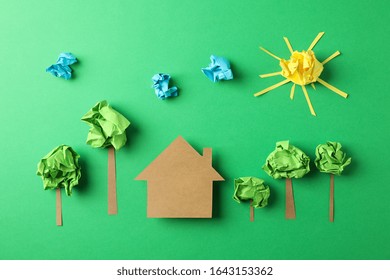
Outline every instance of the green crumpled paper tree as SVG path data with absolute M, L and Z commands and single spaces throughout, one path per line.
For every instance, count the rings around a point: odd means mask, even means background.
M 82 117 L 82 121 L 86 122 L 90 127 L 86 143 L 96 148 L 105 147 L 109 147 L 108 154 L 108 214 L 117 214 L 116 183 L 115 150 L 118 150 L 124 146 L 127 140 L 126 134 L 126 130 L 130 124 L 130 123 L 125 117 L 115 110 L 105 100 L 98 103 Z
M 318 145 L 315 150 L 316 158 L 314 162 L 318 170 L 321 172 L 330 174 L 330 201 L 329 216 L 330 222 L 334 222 L 334 175 L 340 176 L 346 166 L 348 166 L 351 162 L 351 158 L 347 158 L 346 154 L 341 150 L 342 146 L 339 142 L 332 142 L 328 141 L 327 143 Z
M 270 190 L 269 186 L 265 185 L 263 180 L 259 178 L 253 177 L 240 177 L 234 180 L 234 192 L 233 199 L 239 203 L 245 201 L 250 200 L 250 221 L 254 222 L 254 208 L 262 208 L 268 206 L 268 199 L 270 195 Z
M 296 216 L 295 211 L 292 183 L 291 178 L 301 178 L 310 171 L 309 162 L 310 164 L 310 158 L 301 150 L 294 146 L 289 144 L 289 141 L 281 141 L 276 143 L 276 149 L 272 152 L 268 156 L 265 163 L 262 168 L 267 174 L 275 179 L 286 178 L 286 219 L 295 219 Z
M 115 110 L 104 100 L 98 103 L 82 117 L 82 120 L 87 123 L 90 127 L 86 143 L 96 148 L 103 147 L 108 147 L 113 146 L 117 150 L 124 146 L 127 140 L 126 134 L 125 132 L 130 123 L 125 117 Z
M 60 145 L 54 149 L 38 162 L 37 175 L 42 177 L 44 189 L 56 189 L 56 218 L 58 227 L 62 225 L 61 193 L 59 189 L 64 188 L 67 195 L 70 196 L 72 193 L 72 188 L 78 184 L 81 176 L 81 169 L 78 161 L 80 157 L 70 146 L 64 145 Z

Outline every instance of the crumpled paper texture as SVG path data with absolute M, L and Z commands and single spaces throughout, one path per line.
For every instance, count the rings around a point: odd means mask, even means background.
M 302 151 L 294 146 L 289 144 L 289 141 L 281 141 L 276 143 L 276 149 L 267 157 L 266 162 L 262 168 L 267 174 L 275 179 L 284 178 L 301 178 L 310 171 L 309 162 L 310 164 L 310 158 Z
M 50 73 L 54 76 L 63 78 L 67 80 L 71 78 L 71 74 L 72 70 L 69 66 L 77 62 L 77 60 L 75 56 L 71 53 L 61 53 L 58 58 L 56 64 L 54 64 L 47 68 L 46 71 Z
M 174 97 L 178 96 L 178 88 L 175 86 L 168 88 L 169 84 L 170 76 L 169 74 L 157 73 L 159 74 L 156 74 L 152 77 L 153 85 L 152 87 L 155 89 L 155 93 L 158 98 L 162 100 L 163 100 L 170 97 Z
M 80 157 L 70 146 L 64 145 L 60 145 L 54 149 L 43 158 L 42 158 L 38 164 L 37 175 L 41 176 L 45 190 L 50 189 L 65 188 L 66 195 L 70 196 L 72 193 L 72 188 L 77 185 L 81 176 L 81 168 L 78 161 Z
M 313 51 L 311 50 L 299 52 L 294 50 L 289 60 L 280 59 L 280 65 L 282 69 L 281 75 L 298 85 L 306 85 L 310 83 L 316 82 L 323 70 L 323 65 L 317 60 Z
M 105 100 L 98 103 L 89 111 L 83 116 L 81 120 L 87 123 L 90 127 L 86 143 L 96 148 L 101 147 L 108 147 L 112 145 L 117 151 L 126 144 L 127 139 L 125 131 L 130 124 L 130 122 L 122 115 L 111 107 Z
M 270 195 L 270 188 L 264 184 L 264 180 L 254 177 L 240 177 L 234 180 L 234 192 L 233 199 L 240 203 L 244 201 L 251 200 L 251 205 L 255 208 L 262 208 L 268 205 L 268 199 Z
M 334 53 L 321 62 L 318 61 L 313 51 L 312 50 L 324 34 L 324 32 L 319 32 L 310 45 L 308 49 L 300 52 L 294 51 L 287 37 L 283 38 L 291 54 L 290 59 L 286 60 L 279 57 L 262 47 L 259 48 L 272 57 L 278 60 L 281 68 L 281 72 L 274 72 L 260 75 L 261 78 L 271 77 L 280 75 L 284 77 L 285 79 L 262 90 L 254 94 L 254 96 L 260 96 L 266 93 L 282 86 L 288 83 L 292 82 L 293 84 L 290 91 L 290 100 L 294 99 L 296 85 L 300 85 L 309 108 L 312 115 L 316 117 L 316 113 L 314 109 L 308 92 L 305 85 L 310 84 L 315 90 L 315 82 L 317 82 L 344 98 L 348 98 L 348 94 L 328 83 L 320 78 L 324 65 L 342 53 L 338 51 L 334 52 Z
M 316 158 L 314 162 L 316 166 L 320 172 L 328 173 L 337 175 L 341 175 L 345 167 L 351 163 L 351 157 L 347 158 L 347 155 L 341 150 L 342 146 L 339 142 L 332 142 L 328 141 L 327 143 L 318 145 L 315 152 Z
M 200 69 L 205 74 L 207 78 L 214 82 L 217 82 L 221 80 L 229 80 L 233 79 L 233 74 L 231 69 L 230 68 L 230 63 L 226 58 L 220 57 L 213 55 L 212 54 L 210 58 L 211 62 L 208 67 Z

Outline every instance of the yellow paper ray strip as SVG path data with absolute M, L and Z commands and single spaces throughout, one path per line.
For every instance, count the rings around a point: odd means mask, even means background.
M 262 47 L 260 47 L 260 49 L 269 55 L 280 61 L 281 59 L 277 56 L 273 54 L 264 48 Z
M 293 52 L 293 49 L 287 37 L 283 37 L 284 40 L 288 48 L 292 55 Z
M 293 83 L 290 93 L 290 99 L 293 100 L 295 91 L 296 84 L 294 83 Z
M 347 98 L 348 96 L 348 94 L 344 92 L 329 84 L 323 80 L 319 78 L 318 77 L 317 81 L 332 91 L 338 94 L 344 98 Z
M 263 74 L 259 75 L 259 77 L 264 78 L 270 77 L 274 76 L 281 75 L 281 72 L 275 72 L 273 73 Z
M 324 65 L 328 62 L 336 57 L 341 54 L 339 51 L 337 51 L 334 53 L 322 62 L 322 65 Z
M 315 90 L 316 90 L 315 84 L 313 83 L 311 83 L 312 88 Z
M 324 34 L 326 32 L 320 32 L 313 41 L 309 47 L 308 50 L 312 50 L 314 47 Z
M 259 92 L 254 94 L 255 98 L 257 96 L 259 96 L 278 87 L 279 87 L 291 81 L 289 79 L 285 79 L 287 80 L 284 80 L 265 89 Z
M 316 116 L 316 114 L 312 105 L 307 91 L 304 85 L 302 85 L 302 89 L 304 94 L 309 107 L 310 111 L 312 115 Z

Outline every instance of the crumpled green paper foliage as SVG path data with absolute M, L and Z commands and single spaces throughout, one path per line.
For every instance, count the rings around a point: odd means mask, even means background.
M 268 199 L 270 195 L 270 188 L 266 185 L 264 185 L 264 180 L 254 177 L 240 177 L 234 180 L 234 192 L 233 199 L 240 203 L 240 202 L 248 200 L 252 200 L 251 205 L 255 208 L 262 208 L 268 205 Z
M 82 121 L 86 122 L 90 127 L 86 143 L 94 147 L 108 147 L 112 145 L 117 151 L 126 144 L 127 139 L 125 131 L 130 124 L 130 123 L 125 117 L 115 110 L 104 100 L 98 103 L 89 111 L 82 117 Z
M 38 164 L 37 175 L 41 176 L 45 190 L 50 189 L 54 189 L 64 187 L 67 195 L 70 196 L 72 193 L 72 188 L 77 185 L 81 176 L 81 169 L 78 161 L 80 157 L 71 147 L 64 145 L 60 145 L 54 149 L 43 158 L 42 158 Z
M 284 178 L 301 178 L 310 171 L 309 162 L 310 164 L 310 158 L 302 151 L 294 146 L 289 144 L 289 141 L 281 141 L 276 143 L 276 149 L 267 157 L 266 162 L 262 168 L 266 173 L 275 179 Z
M 320 172 L 329 173 L 337 175 L 341 175 L 345 167 L 351 163 L 351 158 L 347 158 L 346 154 L 341 150 L 342 146 L 339 142 L 329 142 L 329 141 L 325 144 L 321 144 L 317 146 L 315 151 L 316 157 L 315 162 L 314 162 L 316 166 Z

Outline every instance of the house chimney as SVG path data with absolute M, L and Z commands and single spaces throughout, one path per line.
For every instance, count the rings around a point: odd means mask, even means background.
M 212 148 L 204 148 L 203 151 L 203 158 L 205 158 L 211 165 L 212 163 Z

